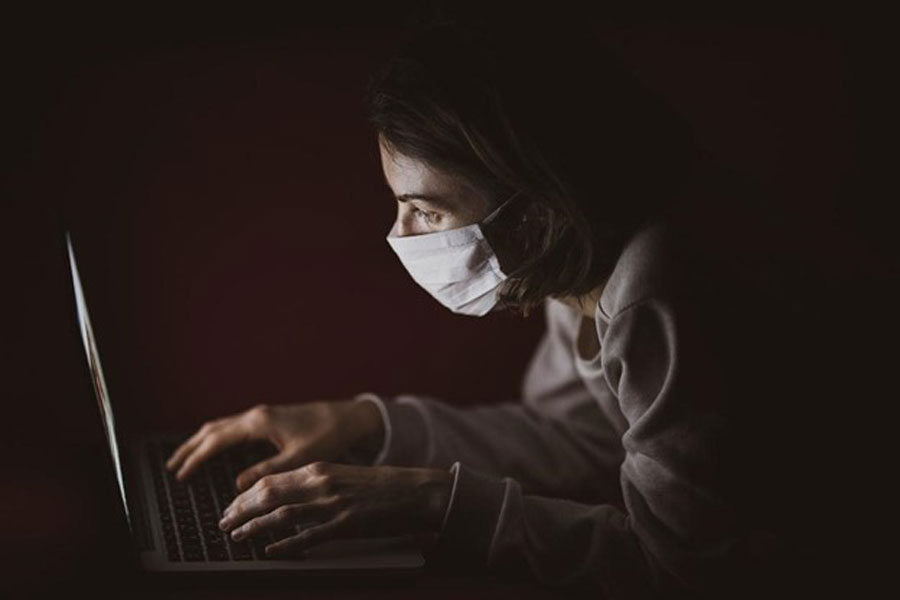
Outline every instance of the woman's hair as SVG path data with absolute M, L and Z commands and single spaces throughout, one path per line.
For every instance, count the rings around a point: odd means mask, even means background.
M 497 204 L 515 192 L 522 192 L 503 228 L 491 233 L 491 244 L 512 266 L 498 292 L 500 305 L 527 315 L 548 297 L 583 296 L 607 279 L 628 239 L 643 224 L 668 212 L 688 178 L 697 151 L 691 127 L 671 106 L 644 86 L 590 28 L 571 21 L 562 28 L 519 20 L 507 25 L 493 21 L 467 22 L 444 18 L 415 29 L 370 81 L 365 95 L 369 121 L 390 150 L 421 161 L 435 169 L 461 177 L 492 196 Z

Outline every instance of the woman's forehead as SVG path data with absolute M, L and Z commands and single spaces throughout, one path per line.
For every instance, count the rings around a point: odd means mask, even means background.
M 430 197 L 447 200 L 464 195 L 468 187 L 465 181 L 461 178 L 432 167 L 423 161 L 409 157 L 398 152 L 386 150 L 382 145 L 382 165 L 386 182 L 396 196 L 405 198 L 421 196 L 423 200 L 428 201 Z
M 476 220 L 488 212 L 494 203 L 490 195 L 474 186 L 464 177 L 433 166 L 422 160 L 403 154 L 382 141 L 379 135 L 379 143 L 385 180 L 395 197 L 400 201 L 413 200 L 427 203 L 432 207 L 456 214 L 465 219 Z

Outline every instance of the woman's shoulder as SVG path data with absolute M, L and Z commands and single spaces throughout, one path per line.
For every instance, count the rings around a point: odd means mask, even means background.
M 725 262 L 721 255 L 726 251 L 714 251 L 704 247 L 697 232 L 676 219 L 658 218 L 646 222 L 636 229 L 621 249 L 619 256 L 605 283 L 599 299 L 599 309 L 596 314 L 600 320 L 608 322 L 618 314 L 635 305 L 655 299 L 663 299 L 673 308 L 684 301 L 699 302 L 703 296 L 712 301 L 720 295 L 715 287 L 723 285 L 728 276 L 719 265 Z M 548 322 L 572 332 L 578 329 L 582 314 L 579 310 L 559 300 L 548 298 L 545 302 L 545 314 Z M 725 271 L 734 270 L 726 267 Z
M 646 223 L 638 229 L 626 243 L 605 285 L 600 298 L 600 308 L 604 316 L 611 318 L 628 307 L 651 298 L 672 293 L 674 284 L 679 280 L 679 274 L 684 267 L 680 260 L 684 258 L 683 237 L 677 225 L 670 220 L 658 219 Z

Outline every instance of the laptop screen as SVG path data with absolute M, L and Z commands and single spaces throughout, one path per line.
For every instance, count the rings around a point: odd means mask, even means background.
M 124 482 L 116 437 L 114 418 L 95 340 L 89 317 L 88 311 L 70 237 L 67 231 L 66 236 L 70 266 L 76 303 L 79 326 L 103 426 L 112 457 L 116 473 L 123 506 L 130 528 L 131 522 L 126 499 Z

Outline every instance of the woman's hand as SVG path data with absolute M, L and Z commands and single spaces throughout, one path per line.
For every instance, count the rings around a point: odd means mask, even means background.
M 207 422 L 175 451 L 165 464 L 169 470 L 178 469 L 176 477 L 181 481 L 190 476 L 203 461 L 232 445 L 253 440 L 267 440 L 279 448 L 277 454 L 246 469 L 237 476 L 236 485 L 239 491 L 245 490 L 262 477 L 272 473 L 288 470 L 314 461 L 335 459 L 353 447 L 379 447 L 384 434 L 382 420 L 377 408 L 372 402 L 338 401 L 322 401 L 290 405 L 258 405 L 242 413 Z
M 270 530 L 290 529 L 297 525 L 305 526 L 299 533 L 266 546 L 267 555 L 291 554 L 332 539 L 354 537 L 389 537 L 438 531 L 449 501 L 453 477 L 449 470 L 405 467 L 348 465 L 318 461 L 290 471 L 262 477 L 249 489 L 238 495 L 224 513 L 219 527 L 224 531 L 231 531 L 231 538 L 237 541 Z

